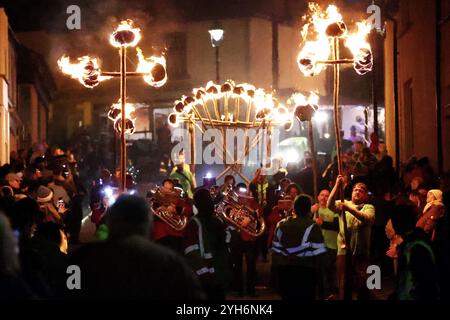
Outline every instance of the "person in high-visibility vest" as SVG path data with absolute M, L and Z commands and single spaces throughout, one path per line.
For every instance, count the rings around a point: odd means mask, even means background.
M 280 294 L 283 300 L 314 300 L 317 281 L 317 270 L 323 269 L 322 265 L 326 262 L 326 249 L 323 236 L 319 226 L 315 224 L 311 217 L 311 198 L 304 194 L 297 197 L 294 204 L 294 214 L 280 221 L 275 231 L 272 247 L 273 254 L 272 259 L 275 270 L 277 270 Z
M 214 214 L 214 204 L 211 196 L 209 190 L 202 188 L 194 192 L 194 210 L 195 214 L 186 227 L 183 242 L 184 255 L 188 263 L 196 274 L 206 294 L 208 300 L 216 301 L 225 299 L 225 294 L 226 286 L 229 281 L 230 276 L 227 272 L 226 268 L 228 265 L 228 254 L 225 239 L 225 226 Z

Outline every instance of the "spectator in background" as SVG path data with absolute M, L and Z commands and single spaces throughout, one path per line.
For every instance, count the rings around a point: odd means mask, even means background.
M 13 300 L 34 299 L 36 297 L 27 284 L 23 280 L 20 275 L 21 271 L 18 253 L 17 242 L 12 231 L 8 220 L 6 216 L 0 213 L 0 301 L 7 300 Z
M 67 210 L 65 207 L 58 207 L 58 208 L 54 205 L 53 198 L 53 191 L 45 186 L 40 186 L 37 191 L 37 201 L 39 205 L 40 209 L 44 216 L 43 219 L 44 222 L 53 222 L 61 226 L 65 225 L 64 224 L 64 220 L 65 214 Z
M 332 211 L 327 207 L 327 202 L 331 192 L 326 189 L 320 191 L 318 198 L 318 202 L 311 209 L 315 223 L 320 226 L 324 240 L 325 245 L 327 249 L 327 256 L 326 263 L 319 279 L 319 286 L 321 298 L 332 298 L 337 293 L 336 276 L 337 239 L 337 237 L 339 230 L 339 217 L 337 213 Z
M 445 208 L 442 201 L 443 199 L 443 194 L 441 190 L 433 189 L 428 191 L 427 198 L 427 202 L 425 206 L 422 214 L 417 222 L 416 227 L 423 229 L 428 236 L 429 236 L 431 241 L 434 241 L 437 236 L 436 233 L 440 229 L 436 228 L 438 224 L 442 221 L 445 215 Z
M 414 228 L 415 224 L 415 210 L 413 206 L 409 205 L 398 205 L 392 217 L 392 224 L 395 231 L 403 240 L 398 248 L 398 279 L 396 289 L 396 298 L 400 300 L 437 300 L 439 297 L 439 292 L 437 278 L 438 278 L 434 254 L 426 235 L 422 229 Z

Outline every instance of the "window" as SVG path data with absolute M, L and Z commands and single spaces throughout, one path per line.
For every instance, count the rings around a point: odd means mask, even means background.
M 177 32 L 166 34 L 166 42 L 168 51 L 167 54 L 167 60 L 171 62 L 167 64 L 168 77 L 172 79 L 183 79 L 188 77 L 187 72 L 187 58 L 186 37 L 186 33 Z

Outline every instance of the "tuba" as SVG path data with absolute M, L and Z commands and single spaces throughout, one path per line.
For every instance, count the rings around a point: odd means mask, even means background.
M 178 213 L 176 208 L 176 204 L 181 200 L 180 195 L 176 191 L 168 193 L 169 192 L 163 192 L 160 187 L 155 187 L 147 193 L 147 197 L 151 203 L 150 208 L 151 212 L 174 229 L 178 231 L 182 230 L 186 227 L 188 220 L 186 216 Z
M 252 236 L 257 237 L 263 233 L 265 229 L 264 217 L 258 217 L 258 213 L 257 210 L 253 209 L 241 201 L 240 196 L 230 188 L 223 191 L 223 200 L 217 204 L 215 210 L 220 219 L 243 231 L 244 231 Z

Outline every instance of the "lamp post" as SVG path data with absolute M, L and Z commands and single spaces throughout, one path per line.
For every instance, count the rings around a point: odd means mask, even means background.
M 145 82 L 154 87 L 160 87 L 166 83 L 167 79 L 165 58 L 153 56 L 149 58 L 144 57 L 141 50 L 136 46 L 139 42 L 141 38 L 140 29 L 132 27 L 132 20 L 127 20 L 122 22 L 110 36 L 110 44 L 114 47 L 119 49 L 120 61 L 120 72 L 106 72 L 101 70 L 97 59 L 86 56 L 78 58 L 78 63 L 71 63 L 69 57 L 65 56 L 61 57 L 58 61 L 58 65 L 63 73 L 70 75 L 72 78 L 77 80 L 87 88 L 93 88 L 101 82 L 115 77 L 120 78 L 120 97 L 119 102 L 112 105 L 108 113 L 108 118 L 114 122 L 114 128 L 116 132 L 120 133 L 120 168 L 121 176 L 119 188 L 121 193 L 126 191 L 126 171 L 127 163 L 126 140 L 126 134 L 132 134 L 135 130 L 135 122 L 136 118 L 133 105 L 127 102 L 127 77 L 132 76 L 142 76 Z M 127 48 L 136 47 L 139 63 L 135 72 L 128 72 L 126 63 L 127 59 Z
M 213 28 L 215 29 L 211 29 L 208 31 L 210 35 L 212 48 L 215 48 L 215 54 L 216 74 L 216 83 L 220 83 L 220 68 L 219 70 L 220 64 L 220 59 L 219 50 L 220 44 L 223 40 L 224 30 L 220 28 Z

